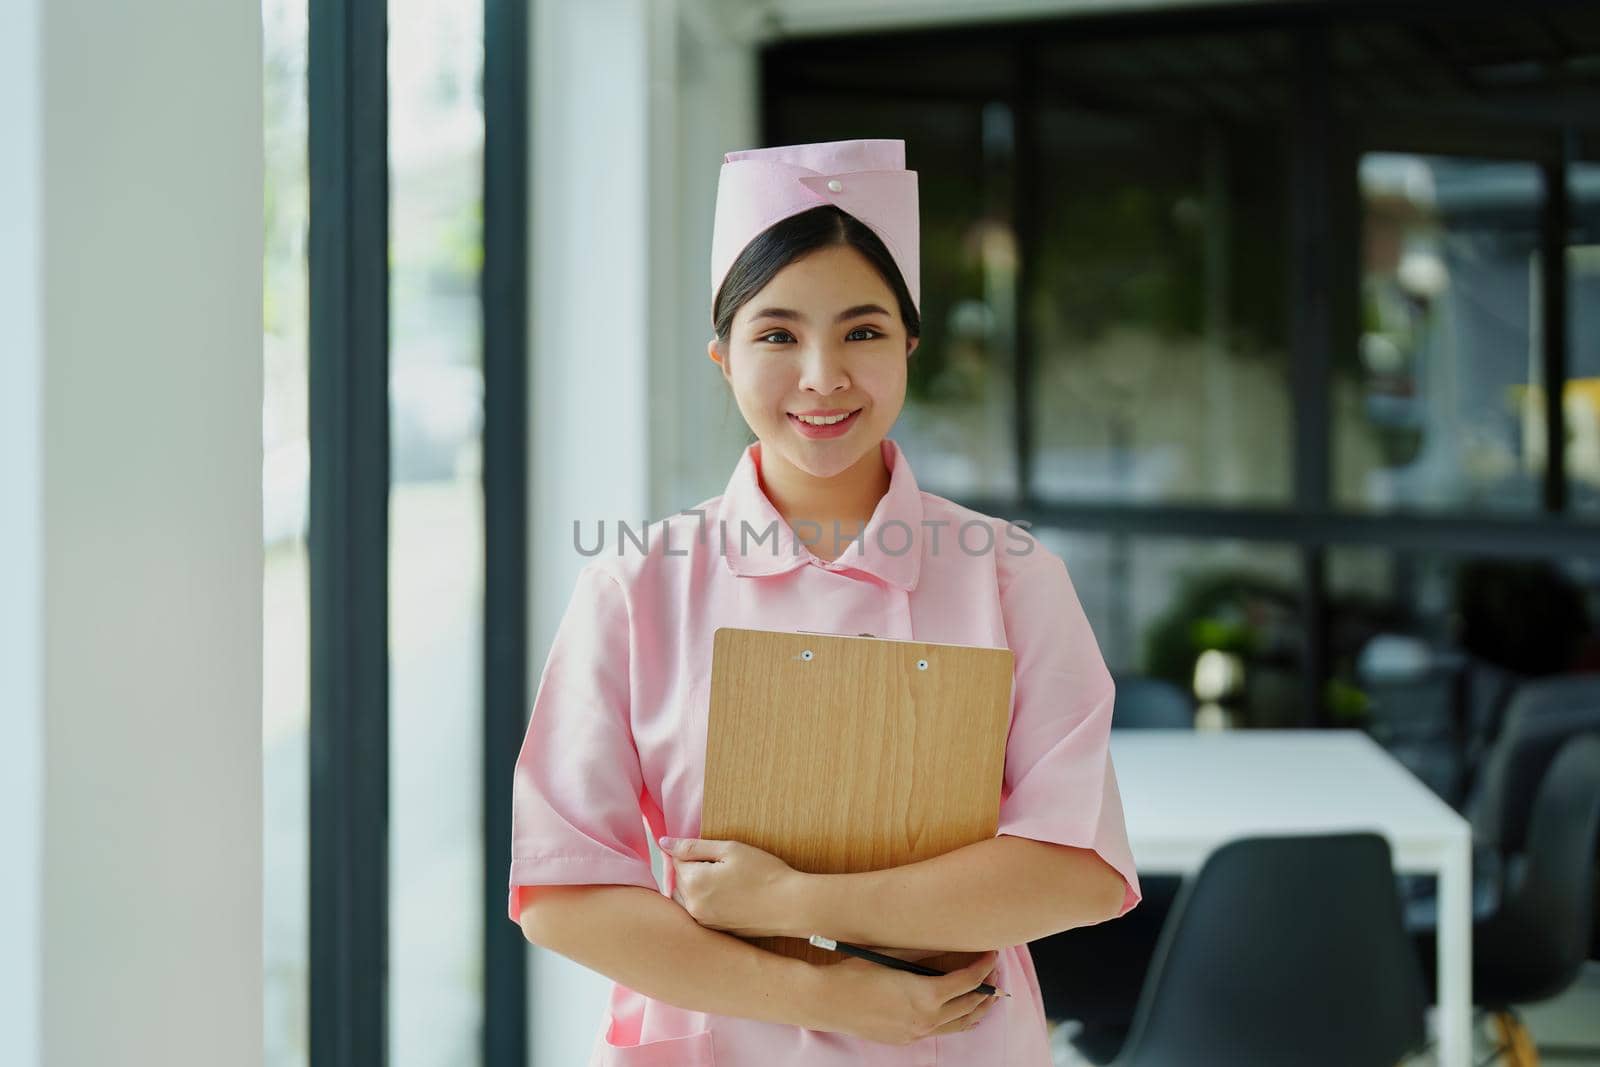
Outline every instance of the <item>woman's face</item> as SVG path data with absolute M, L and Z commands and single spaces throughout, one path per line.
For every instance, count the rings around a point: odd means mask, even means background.
M 788 264 L 734 314 L 725 359 L 713 341 L 707 350 L 730 384 L 741 413 L 761 442 L 764 459 L 776 452 L 796 468 L 823 479 L 845 472 L 886 436 L 904 404 L 908 356 L 918 342 L 908 337 L 891 289 L 870 262 L 850 245 L 824 247 Z M 796 415 L 817 412 L 854 413 L 835 436 L 807 435 Z

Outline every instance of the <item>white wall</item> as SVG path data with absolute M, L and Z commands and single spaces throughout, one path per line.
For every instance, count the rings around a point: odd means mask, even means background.
M 0 903 L 0 1061 L 25 1067 L 40 1062 L 40 922 L 42 917 L 43 687 L 40 625 L 43 617 L 39 576 L 42 566 L 40 387 L 42 352 L 40 281 L 40 229 L 42 138 L 40 129 L 39 26 L 43 0 L 15 0 L 6 17 L 7 31 L 0 35 L 0 732 Z
M 0 1013 L 0 1062 L 70 1067 L 89 1064 L 248 1065 L 261 1061 L 261 513 L 262 161 L 260 15 L 257 5 L 166 1 L 26 0 L 9 5 L 0 57 L 0 313 L 5 339 L 0 374 L 0 423 L 4 452 L 0 537 L 0 701 L 6 709 L 0 759 L 4 946 L 0 961 Z
M 531 105 L 530 300 L 530 695 L 538 682 L 552 636 L 584 560 L 572 549 L 571 524 L 577 518 L 591 535 L 597 520 L 642 522 L 648 488 L 648 323 L 646 286 L 648 169 L 647 49 L 649 0 L 534 0 L 530 22 Z M 530 1010 L 533 1063 L 584 1064 L 604 1011 L 609 980 L 554 953 L 530 946 Z

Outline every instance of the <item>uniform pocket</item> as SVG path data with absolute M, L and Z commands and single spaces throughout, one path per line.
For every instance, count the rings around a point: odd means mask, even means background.
M 598 1056 L 592 1067 L 714 1067 L 715 1059 L 711 1032 L 707 1030 L 685 1035 L 625 1046 L 611 1044 L 608 1036 L 602 1037 Z

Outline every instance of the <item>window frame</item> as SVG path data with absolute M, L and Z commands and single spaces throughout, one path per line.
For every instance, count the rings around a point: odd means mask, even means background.
M 308 0 L 307 87 L 309 195 L 308 338 L 310 727 L 309 732 L 309 1060 L 321 1067 L 379 1067 L 388 1062 L 389 858 L 389 660 L 390 330 L 387 5 L 346 0 Z M 484 0 L 484 260 L 479 282 L 483 324 L 485 580 L 483 662 L 483 1027 L 479 1054 L 484 1067 L 521 1067 L 528 1062 L 527 945 L 504 915 L 514 757 L 527 717 L 527 500 L 528 446 L 527 229 L 528 0 Z
M 1016 114 L 1019 309 L 1033 298 L 1031 225 L 1042 191 L 1027 161 L 1037 158 L 1036 109 L 1045 91 L 1059 98 L 1062 89 L 1040 65 L 1041 54 L 1068 34 L 1074 42 L 1102 42 L 1109 48 L 1188 31 L 1282 31 L 1292 35 L 1294 120 L 1290 135 L 1290 380 L 1293 463 L 1290 503 L 1281 506 L 1143 504 L 1091 499 L 1068 501 L 1042 499 L 1030 489 L 1034 340 L 1024 314 L 1015 325 L 1014 444 L 1020 491 L 1007 497 L 957 494 L 966 506 L 1042 527 L 1120 537 L 1230 539 L 1288 544 L 1301 552 L 1304 613 L 1303 726 L 1331 726 L 1322 699 L 1330 675 L 1327 551 L 1334 546 L 1377 546 L 1458 556 L 1480 554 L 1511 558 L 1600 557 L 1600 523 L 1568 514 L 1561 400 L 1567 368 L 1566 259 L 1562 238 L 1567 225 L 1567 160 L 1599 154 L 1600 127 L 1582 128 L 1579 107 L 1549 110 L 1547 100 L 1532 99 L 1521 105 L 1467 99 L 1390 111 L 1382 119 L 1346 114 L 1339 105 L 1332 39 L 1339 28 L 1424 10 L 1422 5 L 1394 4 L 1121 12 L 950 29 L 901 31 L 870 35 L 874 56 L 888 65 L 928 47 L 981 47 L 1012 56 L 1008 84 L 939 90 L 939 99 L 957 102 L 1004 98 Z M 1467 511 L 1355 513 L 1331 503 L 1331 418 L 1327 399 L 1333 351 L 1358 339 L 1359 241 L 1334 238 L 1359 231 L 1358 161 L 1365 150 L 1438 151 L 1450 148 L 1538 162 L 1545 182 L 1541 252 L 1548 280 L 1543 297 L 1546 394 L 1547 464 L 1539 514 L 1511 519 Z M 766 143 L 788 143 L 799 137 L 781 121 L 790 96 L 872 92 L 878 99 L 895 94 L 891 72 L 841 73 L 835 85 L 811 71 L 797 79 L 780 72 L 790 48 L 798 60 L 846 44 L 859 49 L 861 37 L 812 37 L 767 45 L 762 57 L 762 128 Z M 1462 17 L 1500 10 L 1477 0 L 1454 9 Z M 929 89 L 912 86 L 906 100 L 927 99 Z M 846 85 L 848 77 L 868 77 L 875 82 Z

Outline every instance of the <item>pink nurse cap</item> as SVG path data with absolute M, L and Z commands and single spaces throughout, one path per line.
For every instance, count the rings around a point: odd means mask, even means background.
M 726 152 L 720 172 L 712 240 L 711 277 L 713 301 L 729 269 L 749 242 L 777 221 L 824 204 L 834 204 L 867 225 L 883 241 L 905 280 L 913 304 L 920 312 L 919 229 L 917 173 L 904 168 L 904 141 L 897 139 L 858 139 Z

